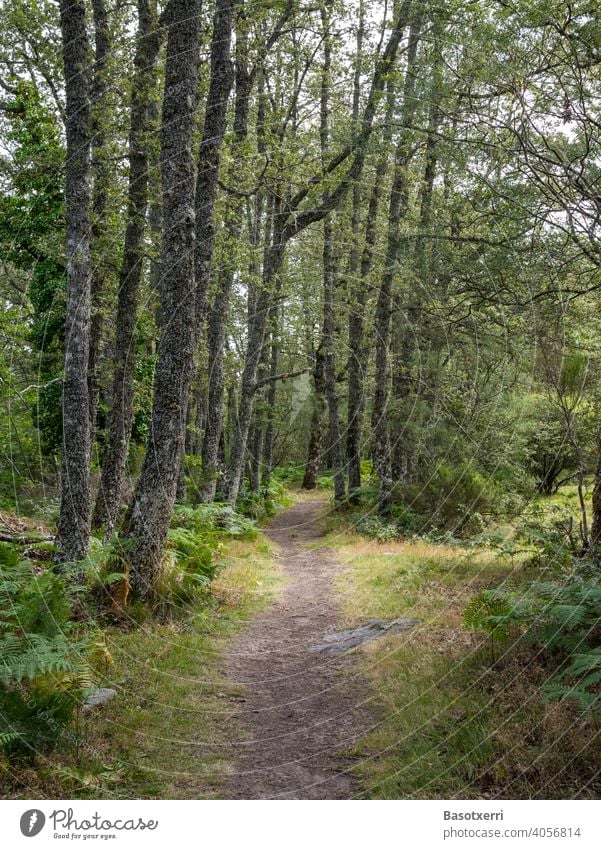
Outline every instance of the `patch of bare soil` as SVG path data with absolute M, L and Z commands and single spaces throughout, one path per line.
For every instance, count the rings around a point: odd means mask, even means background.
M 270 608 L 251 622 L 231 645 L 227 659 L 229 681 L 245 686 L 247 699 L 238 718 L 250 733 L 250 740 L 235 741 L 237 764 L 225 793 L 227 798 L 250 799 L 347 799 L 359 791 L 349 770 L 353 762 L 340 754 L 365 733 L 371 720 L 365 707 L 366 689 L 357 672 L 355 654 L 331 656 L 312 650 L 326 635 L 340 628 L 340 601 L 334 587 L 335 578 L 345 569 L 326 549 L 306 550 L 321 537 L 319 519 L 328 509 L 327 502 L 312 500 L 299 503 L 278 515 L 267 530 L 267 534 L 279 547 L 279 562 L 286 581 L 282 594 Z

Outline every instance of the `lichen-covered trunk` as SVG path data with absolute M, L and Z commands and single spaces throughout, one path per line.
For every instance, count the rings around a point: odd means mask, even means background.
M 372 415 L 374 465 L 379 481 L 379 509 L 385 511 L 391 503 L 394 484 L 388 422 L 388 408 L 390 375 L 389 362 L 393 292 L 393 283 L 397 270 L 400 241 L 400 223 L 407 211 L 409 196 L 407 168 L 412 152 L 411 126 L 416 107 L 415 89 L 417 69 L 417 51 L 423 11 L 421 6 L 410 27 L 407 56 L 407 67 L 403 89 L 403 97 L 401 117 L 401 129 L 396 147 L 393 180 L 390 196 L 387 229 L 387 244 L 383 270 L 377 299 L 375 321 L 375 385 Z
M 395 18 L 390 38 L 377 63 L 360 125 L 361 131 L 357 139 L 357 147 L 349 167 L 331 190 L 323 193 L 319 205 L 299 211 L 299 206 L 307 195 L 307 187 L 288 199 L 284 209 L 280 193 L 276 196 L 274 204 L 272 235 L 264 263 L 262 281 L 257 294 L 253 320 L 250 327 L 242 377 L 236 429 L 228 464 L 223 479 L 224 496 L 231 505 L 235 504 L 238 495 L 244 464 L 249 429 L 251 421 L 257 369 L 261 353 L 274 284 L 282 265 L 287 243 L 310 225 L 321 221 L 342 202 L 351 185 L 360 175 L 365 157 L 367 140 L 371 134 L 379 96 L 387 75 L 395 60 L 411 1 L 405 0 Z
M 91 299 L 90 252 L 90 147 L 91 143 L 89 46 L 86 31 L 85 5 L 83 0 L 61 0 L 60 11 L 66 98 L 66 218 L 67 298 L 65 329 L 65 351 L 62 399 L 63 417 L 63 434 L 61 480 L 61 499 L 57 538 L 57 562 L 77 561 L 86 557 L 89 540 L 91 514 L 89 397 L 87 375 L 89 355 Z
M 224 415 L 224 356 L 227 337 L 227 325 L 231 292 L 233 287 L 236 269 L 231 258 L 224 263 L 217 281 L 217 290 L 212 304 L 208 309 L 207 332 L 208 366 L 207 413 L 202 448 L 203 484 L 198 488 L 197 501 L 208 503 L 215 498 L 223 465 L 220 460 Z M 247 136 L 250 99 L 252 83 L 247 66 L 246 22 L 240 8 L 236 44 L 235 79 L 236 85 L 233 127 L 234 131 L 234 153 L 229 174 L 231 181 L 235 182 L 237 169 L 241 167 L 244 154 L 244 142 Z M 244 202 L 240 197 L 232 196 L 228 198 L 225 216 L 225 226 L 232 245 L 240 239 L 244 214 Z
M 255 395 L 253 407 L 253 417 L 248 439 L 248 472 L 249 488 L 252 493 L 258 496 L 260 492 L 261 480 L 261 469 L 263 461 L 265 441 L 266 411 L 266 393 L 267 385 L 265 384 Z M 266 378 L 269 365 L 269 352 L 268 341 L 266 337 L 257 372 L 257 380 L 263 384 Z
M 335 349 L 336 333 L 335 302 L 336 266 L 333 250 L 333 233 L 331 219 L 325 218 L 324 224 L 323 270 L 324 274 L 323 336 L 325 391 L 328 409 L 329 439 L 329 463 L 333 471 L 335 500 L 340 502 L 345 496 L 345 480 L 342 462 L 341 439 L 339 420 L 337 382 L 336 353 Z
M 273 308 L 272 323 L 272 330 L 270 352 L 270 363 L 269 374 L 271 379 L 268 387 L 266 399 L 266 422 L 263 453 L 263 465 L 261 479 L 264 489 L 268 488 L 270 481 L 274 463 L 275 421 L 275 415 L 277 395 L 277 382 L 276 378 L 278 366 L 279 350 L 278 332 L 279 332 L 278 312 L 277 305 Z
M 411 404 L 410 397 L 413 392 L 421 394 L 425 384 L 432 408 L 436 408 L 436 386 L 438 371 L 427 364 L 432 360 L 426 352 L 433 344 L 438 348 L 440 340 L 424 338 L 423 330 L 420 326 L 420 317 L 424 295 L 431 287 L 429 279 L 429 253 L 428 232 L 431 224 L 433 191 L 437 167 L 438 130 L 441 117 L 440 111 L 442 56 L 440 48 L 441 34 L 441 17 L 437 15 L 433 23 L 431 36 L 433 44 L 433 82 L 430 90 L 428 128 L 425 147 L 424 166 L 419 192 L 420 202 L 419 221 L 420 233 L 414 244 L 413 263 L 416 278 L 403 294 L 406 305 L 404 316 L 399 306 L 392 345 L 392 384 L 391 388 L 395 412 L 389 419 L 389 431 L 392 443 L 392 473 L 395 480 L 409 480 L 416 460 L 416 446 L 408 443 L 403 434 L 405 419 Z M 420 358 L 424 364 L 419 370 L 420 380 L 414 381 L 412 366 L 416 350 L 421 351 Z M 410 249 L 404 248 L 404 258 L 411 259 Z
M 202 462 L 204 481 L 197 494 L 197 498 L 200 502 L 209 503 L 214 499 L 218 483 L 220 448 L 220 440 L 222 435 L 224 414 L 224 395 L 225 383 L 224 352 L 226 341 L 226 319 L 233 278 L 227 271 L 220 279 L 220 287 L 210 312 L 207 327 L 207 340 L 209 368 L 206 411 L 202 450 Z
M 100 387 L 100 354 L 103 323 L 103 301 L 109 275 L 107 270 L 109 265 L 105 254 L 109 246 L 107 230 L 107 217 L 112 170 L 108 159 L 106 131 L 108 81 L 106 77 L 111 48 L 108 14 L 104 0 L 91 0 L 94 25 L 95 53 L 94 69 L 91 84 L 91 164 L 93 179 L 92 202 L 92 250 L 95 255 L 91 276 L 91 318 L 88 375 L 88 386 L 91 434 L 90 438 L 93 449 Z
M 193 370 L 195 339 L 194 233 L 195 229 L 195 192 L 193 138 L 198 71 L 200 0 L 170 0 L 166 12 L 166 24 L 168 32 L 162 114 L 160 163 L 163 194 L 161 309 L 162 323 L 155 376 L 151 425 L 144 462 L 124 525 L 131 567 L 130 579 L 135 595 L 146 598 L 152 597 L 161 566 L 165 540 L 174 504 L 184 433 L 186 407 Z
M 117 521 L 133 420 L 133 378 L 135 362 L 135 333 L 140 282 L 144 255 L 144 236 L 148 197 L 148 136 L 151 125 L 151 105 L 156 77 L 156 62 L 160 45 L 160 39 L 156 23 L 156 14 L 148 0 L 138 0 L 138 36 L 134 62 L 135 72 L 132 85 L 129 142 L 129 168 L 128 213 L 120 273 L 116 321 L 116 336 L 111 399 L 108 428 L 108 445 L 102 468 L 101 480 L 95 506 L 93 521 L 94 528 L 104 526 L 106 536 L 111 534 Z
M 258 496 L 260 492 L 261 480 L 261 471 L 263 460 L 265 431 L 263 417 L 264 410 L 260 410 L 260 415 L 251 429 L 249 441 L 249 454 L 248 475 L 250 492 Z M 255 415 L 259 406 L 255 403 Z
M 351 276 L 349 289 L 351 293 L 348 318 L 349 344 L 347 424 L 347 459 L 349 498 L 356 501 L 356 494 L 361 485 L 361 460 L 366 398 L 365 382 L 368 365 L 368 354 L 365 342 L 365 317 L 369 287 L 369 277 L 373 268 L 375 247 L 378 234 L 378 216 L 384 184 L 389 170 L 392 121 L 395 105 L 394 83 L 390 80 L 387 87 L 387 101 L 381 150 L 376 165 L 374 180 L 369 198 L 364 228 L 364 240 L 358 276 Z
M 211 278 L 216 229 L 214 219 L 214 209 L 217 196 L 221 161 L 222 144 L 227 126 L 227 109 L 233 78 L 233 66 L 230 56 L 234 4 L 234 0 L 218 0 L 215 7 L 211 45 L 210 74 L 209 89 L 206 102 L 202 137 L 199 150 L 195 197 L 196 215 L 195 253 L 194 261 L 195 271 L 195 331 L 198 339 L 206 321 L 209 308 L 208 293 Z M 184 443 L 179 463 L 177 500 L 185 499 L 184 455 L 185 448 Z M 189 396 L 186 400 L 186 408 L 190 400 Z
M 351 219 L 351 242 L 349 258 L 348 279 L 349 310 L 348 321 L 349 350 L 348 379 L 347 430 L 346 442 L 349 497 L 354 501 L 356 491 L 361 487 L 361 444 L 362 420 L 364 408 L 363 395 L 363 377 L 360 366 L 363 343 L 363 311 L 365 303 L 365 293 L 363 287 L 358 286 L 359 256 L 359 234 L 362 193 L 361 180 L 357 179 L 353 187 Z M 365 15 L 365 0 L 360 0 L 357 32 L 353 92 L 352 127 L 355 134 L 358 126 Z
M 330 463 L 334 473 L 334 497 L 337 502 L 344 498 L 346 486 L 342 463 L 341 441 L 339 421 L 337 384 L 336 347 L 335 291 L 337 271 L 334 250 L 332 217 L 328 215 L 323 220 L 323 338 L 325 389 L 329 415 L 329 449 Z M 322 160 L 325 166 L 329 151 L 330 117 L 331 59 L 330 17 L 327 8 L 324 4 L 321 9 L 321 16 L 324 35 L 324 62 L 322 72 L 320 103 L 320 141 Z
M 223 496 L 230 505 L 235 505 L 240 487 L 244 465 L 248 436 L 252 415 L 258 368 L 263 348 L 268 318 L 271 305 L 274 282 L 283 262 L 284 246 L 279 229 L 274 228 L 271 244 L 266 252 L 261 285 L 257 294 L 254 313 L 250 318 L 247 347 L 241 382 L 236 428 L 231 448 L 229 460 L 223 477 Z M 279 217 L 279 209 L 276 202 L 275 216 Z
M 311 490 L 316 488 L 321 461 L 323 437 L 325 428 L 325 416 L 327 404 L 325 394 L 325 361 L 322 344 L 315 352 L 315 365 L 313 373 L 314 389 L 314 395 L 307 458 L 302 485 L 302 489 Z
M 223 138 L 227 127 L 227 107 L 233 80 L 233 66 L 230 56 L 234 0 L 217 0 L 214 17 L 211 47 L 211 73 L 205 113 L 203 132 L 199 153 L 196 187 L 196 236 L 195 259 L 196 301 L 196 321 L 198 326 L 206 320 L 208 291 L 211 273 L 215 241 L 214 207 L 217 196 Z

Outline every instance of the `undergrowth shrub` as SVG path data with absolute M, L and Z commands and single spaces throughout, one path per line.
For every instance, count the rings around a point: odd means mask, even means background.
M 233 510 L 230 506 L 216 503 L 195 506 L 179 505 L 175 508 L 167 536 L 162 571 L 155 592 L 162 606 L 189 602 L 200 591 L 205 591 L 220 566 L 219 557 L 225 539 L 230 537 L 253 538 L 256 534 L 256 525 L 254 521 Z M 111 612 L 118 616 L 128 601 L 130 592 L 129 579 L 129 550 L 134 541 L 121 538 L 116 532 L 107 543 L 93 537 L 85 567 L 88 585 L 100 600 L 111 602 Z M 132 613 L 132 605 L 128 604 L 128 610 Z M 145 617 L 136 615 L 136 620 Z
M 180 505 L 176 506 L 171 524 L 172 528 L 180 527 L 192 530 L 208 542 L 221 540 L 224 536 L 253 539 L 256 535 L 256 522 L 236 511 L 229 505 L 215 502 L 196 506 Z
M 96 673 L 102 662 L 109 663 L 110 657 L 101 634 L 89 633 L 71 618 L 73 596 L 84 589 L 80 585 L 68 583 L 68 574 L 64 577 L 40 568 L 23 559 L 12 545 L 1 543 L 0 548 L 0 747 L 9 758 L 33 758 L 37 752 L 50 750 L 58 743 L 62 729 L 69 725 L 75 712 L 82 704 L 88 690 L 94 687 Z
M 239 515 L 250 518 L 256 521 L 272 516 L 280 508 L 286 504 L 285 489 L 284 483 L 273 476 L 267 486 L 261 486 L 260 492 L 253 492 L 245 487 L 241 489 L 236 505 L 236 509 Z
M 493 644 L 508 643 L 512 637 L 516 643 L 533 644 L 542 651 L 552 671 L 551 677 L 543 687 L 546 699 L 568 699 L 584 711 L 598 712 L 601 696 L 601 586 L 598 579 L 583 580 L 573 576 L 563 585 L 553 582 L 533 582 L 514 589 L 500 587 L 483 591 L 471 600 L 464 613 L 464 623 L 470 630 L 487 632 Z
M 162 572 L 156 589 L 158 598 L 164 603 L 186 603 L 205 591 L 221 566 L 219 555 L 227 538 L 254 538 L 257 534 L 255 521 L 241 514 L 228 505 L 216 503 L 195 506 L 181 505 L 176 507 L 168 534 Z
M 399 525 L 393 520 L 387 520 L 377 516 L 365 516 L 358 521 L 355 527 L 357 533 L 380 542 L 389 542 L 399 538 L 401 533 Z
M 395 499 L 398 505 L 403 505 L 412 512 L 414 523 L 419 522 L 423 531 L 435 528 L 441 530 L 450 530 L 458 536 L 467 536 L 480 530 L 482 523 L 481 515 L 491 513 L 498 494 L 492 482 L 477 471 L 468 463 L 453 464 L 440 460 L 426 479 L 414 483 L 397 485 Z

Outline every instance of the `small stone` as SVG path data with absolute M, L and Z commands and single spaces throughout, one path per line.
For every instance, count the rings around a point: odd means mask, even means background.
M 117 695 L 117 691 L 110 688 L 99 688 L 88 695 L 83 704 L 83 710 L 86 711 L 96 707 L 104 705 Z

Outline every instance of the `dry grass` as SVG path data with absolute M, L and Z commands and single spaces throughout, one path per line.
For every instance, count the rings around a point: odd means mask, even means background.
M 183 614 L 161 623 L 152 620 L 128 632 L 114 628 L 106 632 L 114 663 L 112 685 L 119 695 L 107 705 L 85 715 L 82 745 L 76 746 L 68 740 L 48 759 L 40 758 L 34 768 L 23 767 L 0 775 L 6 798 L 167 798 L 182 799 L 218 797 L 235 756 L 230 741 L 240 693 L 225 680 L 220 659 L 229 639 L 251 614 L 267 602 L 278 589 L 278 575 L 272 547 L 260 533 L 257 539 L 230 541 L 221 556 L 226 565 L 212 584 L 210 595 Z
M 483 588 L 511 578 L 512 583 L 532 578 L 531 569 L 487 551 L 435 544 L 425 540 L 378 543 L 358 536 L 343 523 L 330 520 L 326 541 L 350 568 L 338 585 L 345 597 L 348 622 L 356 623 L 371 618 L 417 617 L 422 622 L 413 632 L 372 642 L 361 649 L 362 668 L 371 685 L 380 718 L 376 729 L 353 750 L 366 795 L 373 798 L 596 798 L 601 791 L 601 760 L 596 729 L 567 707 L 547 704 L 541 699 L 541 686 L 548 674 L 537 652 L 509 648 L 493 666 L 487 642 L 464 629 L 461 616 L 469 598 Z

